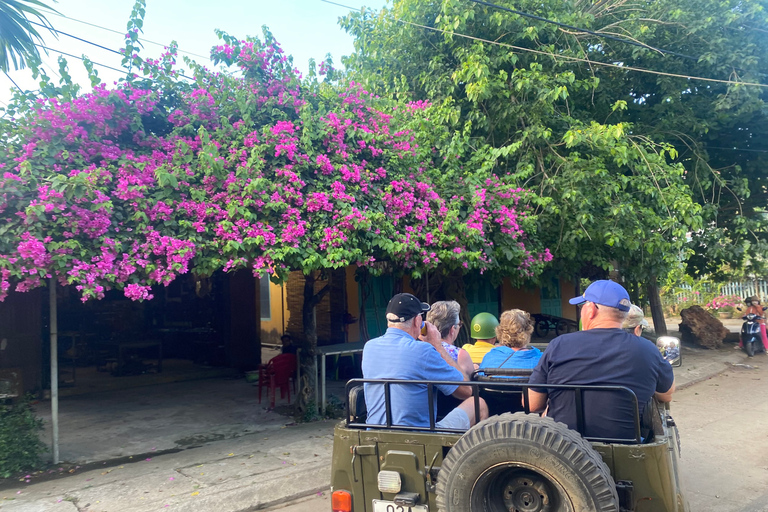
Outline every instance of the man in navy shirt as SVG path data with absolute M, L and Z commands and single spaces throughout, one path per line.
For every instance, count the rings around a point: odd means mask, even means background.
M 626 386 L 637 395 L 641 415 L 645 403 L 655 396 L 660 401 L 669 402 L 675 389 L 672 366 L 663 359 L 655 345 L 622 329 L 622 324 L 630 308 L 629 295 L 621 285 L 612 281 L 603 280 L 592 283 L 582 296 L 570 300 L 570 304 L 583 305 L 581 312 L 583 331 L 559 336 L 551 342 L 529 380 L 530 384 L 596 385 Z M 635 438 L 633 404 L 629 394 L 612 391 L 585 391 L 583 396 L 585 428 L 584 436 L 627 440 Z M 566 423 L 572 429 L 576 428 L 575 391 L 550 389 L 549 395 L 546 387 L 529 389 L 530 410 L 543 410 L 548 405 L 547 415 L 558 421 Z
M 469 379 L 443 347 L 440 334 L 434 325 L 424 322 L 422 317 L 431 307 L 410 294 L 404 293 L 393 296 L 388 305 L 386 312 L 388 328 L 384 335 L 367 342 L 364 348 L 362 367 L 364 379 L 390 379 L 464 382 Z M 394 426 L 408 426 L 429 427 L 429 406 L 436 415 L 436 400 L 429 404 L 427 385 L 403 384 L 393 384 L 390 388 L 392 422 Z M 437 424 L 436 427 L 465 430 L 476 423 L 471 387 L 449 384 L 441 384 L 434 387 L 446 395 L 451 395 L 464 401 Z M 373 425 L 385 425 L 386 421 L 384 386 L 380 384 L 364 384 L 367 412 L 367 423 Z M 485 402 L 480 398 L 480 420 L 489 417 Z M 425 324 L 427 335 L 420 335 Z

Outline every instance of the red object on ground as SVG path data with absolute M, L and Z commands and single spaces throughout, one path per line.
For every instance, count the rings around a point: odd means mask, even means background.
M 263 386 L 267 386 L 270 394 L 270 407 L 275 408 L 275 389 L 280 388 L 281 394 L 281 398 L 285 398 L 287 392 L 288 403 L 290 400 L 290 379 L 295 373 L 297 365 L 296 360 L 296 354 L 281 354 L 273 358 L 265 365 L 259 366 L 259 382 L 258 387 L 259 403 L 261 403 Z

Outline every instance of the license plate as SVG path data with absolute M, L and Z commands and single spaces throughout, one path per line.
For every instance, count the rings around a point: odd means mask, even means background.
M 379 500 L 373 500 L 373 512 L 428 512 L 428 507 L 425 505 L 418 505 L 410 506 L 398 505 L 391 501 Z

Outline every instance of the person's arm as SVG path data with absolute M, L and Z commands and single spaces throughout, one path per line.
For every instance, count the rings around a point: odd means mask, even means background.
M 654 397 L 661 402 L 672 402 L 672 395 L 675 391 L 676 386 L 674 380 L 673 381 L 671 387 L 665 392 L 655 392 Z
M 473 373 L 476 368 L 471 359 L 471 357 L 467 351 L 463 349 L 460 349 L 458 355 L 458 364 L 463 373 L 467 375 L 471 378 Z
M 541 412 L 546 408 L 548 395 L 544 392 L 538 392 L 533 390 L 529 388 L 528 391 L 529 402 L 530 412 Z
M 548 382 L 548 378 L 549 360 L 553 353 L 556 352 L 557 342 L 550 342 L 548 349 L 539 360 L 529 378 L 528 383 L 536 386 L 537 390 L 530 388 L 527 390 L 527 394 L 529 402 L 529 411 L 533 413 L 538 412 L 542 412 L 547 408 L 548 396 L 546 391 L 546 387 L 538 387 Z M 525 405 L 524 395 L 522 403 Z
M 463 376 L 465 381 L 468 381 L 472 373 L 467 374 L 443 347 L 439 332 L 433 324 L 426 322 L 427 334 L 425 335 L 420 335 L 420 339 L 432 345 L 437 351 L 445 362 L 452 367 L 458 370 Z
M 426 321 L 427 335 L 420 335 L 420 339 L 432 345 L 444 361 L 451 367 L 458 371 L 465 381 L 469 381 L 469 376 L 463 371 L 459 365 L 448 353 L 442 345 L 442 341 L 438 329 L 432 324 Z M 452 394 L 455 398 L 463 400 L 472 396 L 472 388 L 469 386 L 458 386 Z

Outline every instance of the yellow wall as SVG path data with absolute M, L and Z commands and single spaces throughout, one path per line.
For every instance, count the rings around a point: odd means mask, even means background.
M 541 293 L 540 288 L 536 287 L 526 288 L 516 288 L 512 286 L 508 279 L 504 279 L 502 286 L 501 309 L 504 311 L 515 308 L 519 309 L 532 313 L 541 313 Z M 576 306 L 570 305 L 568 301 L 575 296 L 575 283 L 566 279 L 560 279 L 560 288 L 562 316 L 565 318 L 576 320 L 577 316 L 577 310 Z
M 516 288 L 512 286 L 508 279 L 504 279 L 502 284 L 501 301 L 501 306 L 502 312 L 511 309 L 520 309 L 532 313 L 539 313 L 541 310 L 541 303 L 540 290 L 538 287 L 526 288 Z
M 280 344 L 280 337 L 284 332 L 284 326 L 287 325 L 290 318 L 290 312 L 285 303 L 285 299 L 283 291 L 283 285 L 278 285 L 270 282 L 270 300 L 271 320 L 261 320 L 261 342 L 268 344 Z M 261 314 L 258 310 L 256 314 Z M 257 286 L 257 294 L 259 290 Z
M 576 283 L 573 281 L 562 279 L 560 281 L 560 292 L 562 303 L 561 310 L 562 308 L 562 317 L 573 320 L 577 320 L 577 307 L 569 303 L 569 299 L 576 297 Z

